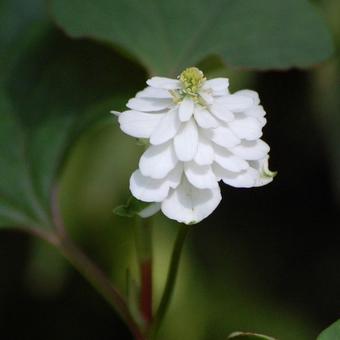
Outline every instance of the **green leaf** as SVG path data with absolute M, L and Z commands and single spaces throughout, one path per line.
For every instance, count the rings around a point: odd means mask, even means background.
M 32 0 L 28 1 L 22 0 L 0 0 L 0 19 L 1 23 L 0 38 L 0 80 L 5 78 L 11 70 L 13 65 L 24 51 L 28 44 L 32 43 L 44 30 L 45 26 L 47 23 L 46 17 L 44 14 L 45 5 L 44 0 Z
M 98 118 L 111 119 L 114 125 L 114 119 L 109 113 L 110 109 L 122 107 L 122 100 L 129 98 L 129 91 L 133 91 L 141 86 L 144 73 L 113 53 L 112 49 L 89 42 L 76 42 L 67 38 L 44 19 L 40 20 L 42 24 L 37 26 L 36 15 L 30 16 L 31 20 L 25 20 L 27 13 L 34 12 L 31 6 L 40 6 L 41 1 L 9 0 L 1 2 L 0 6 L 7 8 L 7 15 L 11 18 L 17 15 L 22 17 L 22 22 L 16 17 L 12 28 L 8 23 L 8 29 L 15 32 L 14 38 L 15 43 L 9 42 L 4 35 L 0 35 L 0 49 L 3 53 L 0 59 L 0 70 L 6 70 L 6 75 L 1 74 L 0 83 L 0 227 L 41 228 L 51 228 L 53 224 L 50 205 L 52 192 L 70 151 L 82 131 L 91 126 Z
M 228 339 L 245 340 L 277 340 L 271 337 L 259 334 L 246 332 L 235 332 L 230 335 L 229 335 Z
M 340 320 L 337 321 L 331 325 L 326 329 L 318 336 L 317 340 L 340 340 Z
M 25 280 L 32 293 L 39 296 L 53 296 L 58 293 L 63 287 L 67 275 L 68 267 L 66 261 L 55 248 L 46 242 L 42 242 L 37 239 L 33 239 L 31 245 L 26 270 L 26 275 Z
M 7 226 L 14 225 L 22 227 L 28 226 L 35 227 L 39 224 L 45 227 L 50 224 L 50 219 L 39 201 L 33 182 L 33 174 L 29 165 L 29 152 L 25 146 L 25 136 L 22 128 L 18 122 L 13 108 L 2 94 L 0 97 L 0 160 L 1 164 L 0 173 L 0 226 Z
M 137 199 L 133 197 L 130 197 L 127 202 L 126 204 L 116 207 L 113 212 L 118 216 L 131 218 L 137 216 L 140 212 L 149 207 L 152 203 L 144 202 Z
M 262 69 L 283 69 L 293 67 L 306 67 L 324 60 L 332 54 L 332 45 L 329 33 L 323 21 L 311 4 L 304 0 L 258 0 L 254 1 L 244 0 L 160 0 L 156 1 L 148 0 L 51 0 L 51 10 L 57 24 L 73 37 L 88 37 L 110 43 L 132 55 L 148 69 L 150 73 L 161 75 L 176 75 L 186 67 L 194 65 L 206 57 L 212 55 L 218 55 L 227 63 L 234 66 Z

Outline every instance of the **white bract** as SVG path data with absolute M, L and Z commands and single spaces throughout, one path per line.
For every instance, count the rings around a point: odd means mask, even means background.
M 130 177 L 130 190 L 137 199 L 155 204 L 151 211 L 155 212 L 158 208 L 169 218 L 188 224 L 197 223 L 212 213 L 222 199 L 218 182 L 221 180 L 228 185 L 239 188 L 247 188 L 265 185 L 272 181 L 274 174 L 268 168 L 268 158 L 269 146 L 261 139 L 263 127 L 266 123 L 265 114 L 257 93 L 250 90 L 243 90 L 231 94 L 228 89 L 229 83 L 228 78 L 218 78 L 207 80 L 199 69 L 193 67 L 187 69 L 176 79 L 153 77 L 147 81 L 148 86 L 127 102 L 128 111 L 117 113 L 121 129 L 128 135 L 149 140 L 149 146 L 140 158 L 139 167 Z

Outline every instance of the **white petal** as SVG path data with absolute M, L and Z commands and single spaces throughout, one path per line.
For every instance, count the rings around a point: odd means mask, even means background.
M 242 143 L 230 149 L 231 152 L 240 157 L 246 160 L 258 160 L 264 158 L 267 154 L 269 152 L 270 148 L 265 142 L 261 140 L 256 140 L 258 141 L 242 141 Z
M 217 177 L 223 181 L 224 183 L 234 187 L 241 188 L 249 188 L 255 186 L 256 180 L 258 176 L 258 172 L 254 169 L 250 167 L 249 168 L 238 173 L 232 172 L 223 168 L 216 164 L 214 164 L 214 171 Z
M 152 178 L 159 179 L 166 177 L 171 170 L 176 166 L 178 160 L 175 154 L 172 142 L 168 142 L 160 145 L 152 145 L 148 147 L 141 157 L 139 163 L 139 167 L 141 172 L 144 176 L 148 176 Z
M 197 188 L 201 189 L 214 188 L 218 186 L 218 184 L 217 179 L 212 170 L 210 165 L 199 165 L 192 161 L 190 162 L 186 162 L 184 165 L 184 170 L 187 178 L 189 182 Z
M 234 115 L 224 104 L 217 101 L 213 101 L 215 102 L 210 106 L 210 110 L 216 117 L 225 122 L 228 122 L 233 120 L 234 119 Z
M 197 151 L 198 139 L 198 132 L 197 127 L 192 119 L 187 122 L 183 124 L 178 133 L 174 139 L 174 143 L 176 154 L 179 160 L 184 161 L 189 161 L 193 159 Z
M 256 118 L 259 123 L 260 123 L 262 129 L 267 123 L 267 119 L 263 117 L 264 118 Z
M 256 91 L 245 89 L 246 90 L 241 90 L 234 93 L 235 94 L 249 97 L 250 98 L 253 100 L 255 105 L 258 105 L 260 103 L 260 99 L 258 93 Z
M 138 213 L 139 216 L 143 218 L 148 218 L 156 214 L 161 208 L 161 204 L 158 202 L 154 202 L 156 203 L 152 203 L 144 209 Z
M 208 93 L 204 91 L 200 91 L 199 93 L 201 97 L 205 102 L 205 103 L 210 104 L 214 101 L 214 100 L 213 96 Z
M 163 118 L 155 128 L 153 133 L 152 134 L 150 139 L 150 143 L 156 145 L 161 144 L 173 138 L 176 134 L 179 129 L 180 125 L 180 122 L 178 118 L 178 112 L 176 107 L 175 109 L 171 110 L 167 113 L 165 113 Z
M 255 118 L 260 123 L 261 127 L 264 127 L 266 125 L 267 121 L 265 117 L 266 113 L 262 106 L 260 105 L 256 105 L 249 109 L 244 112 L 245 117 L 246 116 Z
M 167 180 L 169 184 L 170 188 L 175 188 L 180 184 L 182 177 L 183 171 L 184 171 L 182 162 L 178 162 L 175 168 L 171 171 L 167 177 Z
M 232 154 L 231 152 L 224 148 L 217 145 L 215 145 L 214 148 L 214 160 L 221 166 L 225 169 L 234 172 L 239 172 L 244 170 L 248 168 L 249 166 L 248 162 Z
M 258 117 L 260 118 L 256 118 L 259 123 L 260 123 L 262 129 L 266 124 L 267 122 L 266 118 L 262 117 Z
M 221 200 L 221 196 L 219 187 L 212 189 L 198 189 L 189 184 L 186 179 L 183 179 L 181 184 L 177 189 L 173 190 L 169 196 L 162 202 L 162 212 L 169 218 L 176 220 L 181 223 L 191 224 L 199 222 L 211 214 L 216 208 Z
M 207 165 L 212 163 L 213 162 L 214 154 L 214 149 L 213 149 L 211 141 L 202 135 L 201 136 L 200 134 L 198 143 L 197 152 L 194 158 L 194 160 L 197 164 L 202 165 Z
M 179 119 L 183 122 L 188 121 L 191 117 L 193 113 L 194 109 L 194 102 L 189 96 L 185 97 L 181 103 L 180 102 L 178 113 L 179 111 Z
M 125 133 L 134 137 L 141 138 L 149 138 L 157 126 L 160 122 L 164 115 L 165 114 L 151 114 L 139 112 L 137 111 L 129 110 L 121 113 L 118 119 L 120 126 L 121 130 L 125 132 Z
M 170 99 L 148 98 L 133 98 L 128 101 L 128 102 L 126 106 L 131 109 L 134 110 L 145 112 L 149 112 L 160 111 L 169 108 L 173 105 L 173 101 Z
M 138 98 L 158 98 L 165 99 L 172 98 L 172 96 L 168 90 L 166 90 L 158 88 L 150 87 L 146 87 L 145 89 L 137 93 L 136 96 Z
M 254 105 L 254 100 L 251 98 L 247 96 L 236 94 L 231 94 L 233 95 L 229 95 L 216 99 L 217 104 L 222 104 L 225 108 L 225 109 L 229 110 L 233 112 L 242 112 L 248 109 Z
M 256 118 L 261 118 L 265 116 L 266 114 L 265 110 L 264 110 L 263 106 L 259 105 L 256 105 L 245 111 L 245 113 L 248 117 L 249 116 Z
M 206 131 L 207 134 L 213 142 L 221 146 L 229 148 L 229 147 L 233 147 L 240 143 L 240 140 L 229 128 L 221 126 L 220 127 Z
M 236 119 L 228 123 L 229 126 L 236 136 L 240 138 L 240 139 L 253 140 L 259 139 L 262 135 L 262 127 L 259 121 L 256 119 L 252 117 L 241 117 L 243 118 Z
M 202 88 L 205 90 L 207 89 L 211 89 L 214 96 L 215 95 L 223 95 L 227 94 L 228 89 L 229 85 L 229 81 L 228 78 L 216 78 L 205 81 L 205 82 Z
M 153 179 L 149 177 L 143 176 L 140 170 L 136 170 L 132 175 L 130 179 L 130 190 L 134 197 L 143 201 L 148 202 L 160 202 L 164 200 L 167 196 L 169 192 L 169 184 L 166 180 L 162 179 Z
M 258 171 L 258 176 L 256 181 L 255 186 L 262 186 L 272 182 L 273 178 L 275 177 L 276 173 L 269 170 L 268 161 L 270 156 L 266 156 L 266 157 L 260 160 L 256 161 L 250 161 L 250 163 L 251 167 Z
M 161 77 L 152 77 L 151 79 L 147 80 L 147 84 L 152 87 L 164 89 L 168 90 L 172 90 L 181 88 L 181 82 L 178 80 L 169 78 Z
M 198 125 L 203 128 L 214 128 L 218 126 L 220 124 L 219 123 L 205 108 L 198 106 L 196 106 L 194 114 L 195 119 Z

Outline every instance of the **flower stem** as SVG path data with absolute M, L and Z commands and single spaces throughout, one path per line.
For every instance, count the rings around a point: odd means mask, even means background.
M 139 308 L 144 321 L 147 329 L 152 321 L 152 304 L 153 300 L 152 269 L 153 265 L 152 256 L 152 227 L 149 219 L 143 219 L 137 218 L 135 226 L 135 239 L 138 257 L 140 276 L 140 282 L 141 286 L 140 295 Z
M 150 331 L 150 339 L 155 339 L 155 338 L 163 320 L 166 313 L 168 309 L 174 289 L 178 272 L 181 254 L 186 237 L 189 231 L 190 227 L 184 225 L 180 225 L 177 235 L 174 247 L 172 252 L 171 259 L 166 282 L 164 290 L 159 307 L 154 318 L 152 327 Z
M 140 305 L 140 309 L 144 319 L 148 326 L 152 320 L 152 261 L 150 260 L 151 261 L 147 261 L 140 264 L 141 278 L 141 286 Z
M 136 340 L 146 340 L 138 325 L 131 314 L 127 303 L 124 297 L 112 283 L 102 270 L 72 241 L 67 232 L 61 215 L 58 202 L 57 191 L 54 191 L 52 198 L 52 210 L 53 220 L 56 228 L 55 232 L 50 234 L 54 236 L 51 240 L 43 235 L 38 235 L 55 246 L 64 256 L 93 287 L 107 300 L 125 322 Z
M 136 339 L 142 340 L 143 338 L 136 323 L 132 317 L 126 303 L 124 298 L 118 290 L 114 287 L 106 276 L 70 239 L 64 238 L 57 247 L 69 262 L 82 274 L 85 279 L 93 285 L 93 286 L 112 306 L 126 323 L 134 335 Z
M 23 230 L 34 236 L 38 237 L 56 247 L 56 248 L 78 271 L 103 297 L 112 306 L 125 322 L 134 336 L 136 340 L 145 340 L 144 336 L 140 330 L 138 325 L 132 317 L 124 298 L 121 294 L 111 283 L 104 273 L 77 247 L 64 231 L 62 236 L 56 232 L 49 231 L 47 232 L 32 228 Z

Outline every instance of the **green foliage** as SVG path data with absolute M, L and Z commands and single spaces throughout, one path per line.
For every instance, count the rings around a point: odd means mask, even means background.
M 0 18 L 1 22 L 0 39 L 0 80 L 3 80 L 10 72 L 12 67 L 27 47 L 29 45 L 36 40 L 39 35 L 43 34 L 47 23 L 46 17 L 44 14 L 45 5 L 43 0 L 32 0 L 28 1 L 18 0 L 0 0 Z
M 120 107 L 128 97 L 127 90 L 135 86 L 134 78 L 127 84 L 122 82 L 123 77 L 129 76 L 129 70 L 119 76 L 117 70 L 126 68 L 124 62 L 116 60 L 110 49 L 85 42 L 74 42 L 66 38 L 50 26 L 45 18 L 38 21 L 35 14 L 30 22 L 27 17 L 32 18 L 27 13 L 40 13 L 41 2 L 33 1 L 28 3 L 18 0 L 14 4 L 10 1 L 3 2 L 2 6 L 8 9 L 7 13 L 8 17 L 22 16 L 22 21 L 17 19 L 7 24 L 10 33 L 15 32 L 15 43 L 11 43 L 4 35 L 0 35 L 0 50 L 4 52 L 0 61 L 0 70 L 7 70 L 1 75 L 0 87 L 0 227 L 49 228 L 53 225 L 50 209 L 50 197 L 57 178 L 61 171 L 69 151 L 81 132 L 98 118 L 111 119 L 109 112 L 112 107 Z M 119 88 L 112 96 L 112 88 Z
M 259 0 L 255 1 L 241 0 L 197 0 L 177 1 L 161 0 L 157 1 L 147 0 L 100 0 L 96 1 L 86 0 L 51 0 L 51 10 L 58 25 L 73 37 L 88 37 L 112 44 L 130 54 L 143 64 L 152 74 L 176 75 L 185 68 L 196 64 L 209 55 L 217 55 L 230 65 L 260 69 L 283 69 L 291 67 L 305 67 L 322 61 L 329 57 L 332 51 L 330 36 L 323 22 L 313 7 L 305 0 Z
M 143 73 L 133 75 L 134 70 L 124 69 L 122 59 L 117 59 L 109 48 L 86 42 L 78 42 L 67 39 L 53 29 L 49 21 L 43 0 L 1 1 L 0 13 L 4 29 L 0 35 L 0 99 L 0 160 L 2 165 L 0 171 L 0 226 L 38 227 L 49 228 L 53 224 L 50 209 L 50 197 L 69 151 L 81 132 L 93 123 L 99 117 L 108 117 L 108 111 L 114 107 L 118 108 L 131 93 L 137 79 L 143 79 Z M 51 10 L 58 25 L 75 37 L 86 36 L 111 43 L 131 54 L 152 72 L 176 74 L 185 67 L 196 63 L 210 55 L 217 55 L 233 65 L 260 68 L 306 66 L 324 59 L 330 54 L 331 46 L 327 31 L 319 17 L 306 1 L 278 1 L 261 0 L 256 2 L 240 1 L 173 1 L 96 1 L 63 0 L 51 2 Z M 124 214 L 130 214 L 134 207 L 125 208 Z M 285 21 L 289 15 L 289 26 Z
M 326 329 L 318 336 L 317 340 L 340 340 L 340 320 L 337 321 L 331 325 Z
M 55 248 L 46 242 L 42 242 L 38 239 L 31 239 L 31 252 L 27 264 L 25 275 L 25 281 L 31 293 L 38 297 L 44 297 L 53 296 L 60 292 L 65 287 L 64 285 L 68 269 L 67 263 Z
M 250 333 L 246 332 L 247 333 L 241 332 L 234 332 L 236 333 L 232 333 L 228 338 L 228 339 L 245 340 L 275 340 L 274 338 L 267 336 L 259 334 L 254 333 Z
M 114 209 L 114 213 L 119 216 L 123 217 L 127 217 L 131 218 L 136 216 L 139 213 L 149 206 L 150 206 L 150 203 L 141 201 L 137 199 L 132 196 L 128 200 L 126 204 L 122 205 L 119 206 Z

